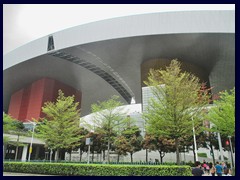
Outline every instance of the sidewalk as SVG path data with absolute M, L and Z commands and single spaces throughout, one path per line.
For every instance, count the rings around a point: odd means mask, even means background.
M 34 174 L 22 173 L 8 172 L 3 172 L 3 176 L 54 176 L 56 175 L 52 175 L 38 174 Z

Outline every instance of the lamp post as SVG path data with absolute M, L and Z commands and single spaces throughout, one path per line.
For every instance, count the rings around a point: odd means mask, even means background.
M 228 136 L 230 144 L 231 156 L 231 163 L 232 167 L 231 168 L 235 167 L 234 166 L 233 153 L 232 145 L 231 140 L 231 136 Z
M 194 151 L 196 159 L 197 162 L 198 160 L 197 147 L 196 138 L 194 124 L 193 118 L 192 116 L 193 128 L 193 133 L 194 147 Z
M 50 164 L 52 160 L 52 156 L 53 152 L 51 148 L 50 155 Z
M 210 141 L 206 141 L 206 144 L 207 146 L 210 150 L 210 155 L 211 155 L 213 160 L 213 164 L 215 164 L 215 160 L 213 148 Z
M 90 152 L 90 148 L 91 138 L 86 138 L 86 143 L 84 144 L 88 145 L 88 149 L 87 158 L 87 164 L 89 164 Z
M 221 161 L 224 161 L 223 153 L 221 140 L 221 136 L 219 132 L 217 132 L 218 138 L 219 148 L 221 157 Z
M 34 132 L 36 124 L 35 122 L 29 121 L 27 122 L 31 122 L 29 123 L 33 124 L 33 128 L 32 132 L 33 130 L 30 144 L 29 152 L 28 161 L 30 162 L 31 155 L 32 151 L 32 145 L 34 136 Z

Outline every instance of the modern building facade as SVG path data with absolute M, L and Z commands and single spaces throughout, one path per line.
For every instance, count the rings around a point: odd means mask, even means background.
M 69 96 L 74 95 L 75 97 L 75 101 L 82 103 L 81 102 L 81 92 L 77 91 L 73 88 L 53 79 L 47 78 L 43 78 L 41 79 L 36 81 L 12 94 L 8 110 L 8 114 L 12 116 L 14 118 L 23 122 L 26 122 L 33 119 L 33 118 L 37 120 L 40 118 L 46 117 L 45 116 L 42 111 L 42 107 L 44 106 L 44 103 L 50 101 L 50 102 L 54 102 L 58 96 L 58 90 L 60 89 L 64 92 L 65 96 Z M 78 108 L 80 109 L 80 103 Z
M 120 99 L 125 105 L 130 104 L 133 99 L 138 104 L 143 103 L 144 81 L 150 68 L 162 68 L 169 64 L 170 60 L 177 58 L 183 65 L 183 69 L 197 75 L 202 81 L 207 82 L 209 86 L 213 87 L 213 93 L 232 88 L 235 86 L 235 11 L 188 11 L 184 12 L 171 12 L 137 15 L 111 19 L 78 26 L 54 33 L 31 42 L 3 56 L 3 111 L 12 114 L 23 121 L 27 120 L 34 116 L 41 117 L 40 107 L 45 100 L 52 100 L 57 88 L 69 87 L 72 93 L 78 94 L 78 100 L 81 104 L 81 116 L 85 116 L 91 113 L 91 104 L 109 99 L 113 95 L 119 95 Z M 56 81 L 62 84 L 56 88 L 53 87 Z
M 84 116 L 90 113 L 90 105 L 98 101 L 102 101 L 107 99 L 113 95 L 119 95 L 121 101 L 125 104 L 129 104 L 133 97 L 137 103 L 142 103 L 142 87 L 143 73 L 148 70 L 147 66 L 152 67 L 153 63 L 146 63 L 158 58 L 159 66 L 166 64 L 166 60 L 177 58 L 184 64 L 188 65 L 188 70 L 192 70 L 201 76 L 204 81 L 208 81 L 209 85 L 213 87 L 213 93 L 232 88 L 235 84 L 235 11 L 188 11 L 184 12 L 172 12 L 137 15 L 111 19 L 82 25 L 51 34 L 31 42 L 3 56 L 3 110 L 8 114 L 11 97 L 15 92 L 44 77 L 53 79 L 72 87 L 77 90 L 82 92 L 81 107 L 81 115 Z

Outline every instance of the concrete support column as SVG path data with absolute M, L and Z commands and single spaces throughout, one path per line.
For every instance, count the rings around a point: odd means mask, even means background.
M 25 162 L 27 159 L 27 157 L 28 145 L 24 145 L 23 148 L 22 155 L 22 159 L 20 160 Z

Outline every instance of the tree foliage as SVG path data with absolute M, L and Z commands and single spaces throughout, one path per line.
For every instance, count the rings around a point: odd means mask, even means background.
M 221 135 L 230 136 L 234 137 L 235 135 L 235 88 L 234 88 L 229 91 L 224 91 L 219 93 L 219 99 L 214 101 L 214 105 L 216 105 L 210 109 L 207 115 L 207 119 L 208 119 L 214 124 L 213 131 L 218 132 L 220 132 Z
M 82 155 L 85 151 L 86 153 L 88 149 L 85 142 L 86 142 L 86 137 L 89 133 L 89 131 L 83 127 L 80 127 L 79 132 L 79 134 L 82 138 L 79 139 L 79 146 L 75 148 L 79 148 L 79 159 L 81 163 L 82 160 Z
M 55 160 L 58 160 L 58 154 L 59 150 L 64 149 L 69 149 L 69 148 L 73 149 L 79 145 L 79 141 L 82 137 L 79 131 L 80 110 L 77 108 L 79 103 L 74 101 L 74 95 L 72 96 L 65 97 L 63 92 L 59 89 L 59 94 L 56 102 L 46 102 L 42 108 L 43 113 L 45 113 L 46 117 L 43 122 L 38 125 L 36 129 L 37 131 L 37 136 L 45 141 L 45 142 L 49 148 L 57 151 L 57 155 L 55 156 Z
M 15 134 L 19 131 L 23 130 L 24 128 L 24 126 L 22 122 L 15 119 L 9 115 L 5 113 L 3 113 L 3 132 L 6 133 Z
M 122 133 L 122 135 L 126 138 L 127 142 L 127 147 L 129 148 L 126 148 L 127 152 L 130 153 L 131 158 L 131 162 L 133 162 L 133 154 L 136 152 L 141 150 L 142 148 L 142 139 L 143 139 L 140 133 L 141 132 L 138 126 L 134 125 L 135 126 L 127 126 L 127 127 Z
M 146 134 L 144 139 L 142 145 L 144 149 L 149 149 L 149 151 L 158 151 L 159 153 L 160 158 L 160 162 L 163 163 L 163 157 L 164 157 L 166 153 L 173 152 L 175 152 L 175 144 L 174 139 L 170 139 L 162 136 L 163 137 L 157 137 L 153 135 L 147 134 Z
M 118 135 L 120 131 L 121 132 L 123 124 L 125 123 L 126 116 L 121 107 L 119 107 L 123 105 L 118 99 L 120 98 L 117 96 L 112 96 L 110 99 L 105 101 L 96 103 L 97 104 L 92 104 L 91 108 L 94 115 L 91 124 L 89 122 L 88 126 L 90 129 L 95 130 L 104 135 L 107 142 L 107 149 L 108 153 L 107 158 L 108 156 L 108 162 L 110 162 L 110 146 L 114 141 L 117 133 Z
M 156 136 L 171 138 L 175 140 L 177 163 L 180 164 L 179 149 L 180 144 L 179 138 L 186 135 L 192 134 L 192 129 L 193 125 L 198 125 L 202 123 L 201 117 L 203 108 L 209 103 L 210 96 L 209 95 L 209 89 L 206 89 L 204 85 L 200 83 L 199 78 L 187 72 L 181 72 L 181 64 L 176 60 L 172 60 L 169 66 L 164 70 L 155 70 L 151 69 L 149 73 L 148 80 L 144 83 L 151 88 L 154 98 L 150 99 L 149 104 L 147 111 L 143 116 L 146 121 L 147 125 L 147 132 Z
M 7 147 L 7 145 L 10 144 L 14 146 L 16 146 L 15 160 L 17 160 L 17 158 L 19 146 L 23 146 L 25 144 L 21 143 L 20 142 L 20 136 L 26 134 L 26 131 L 22 122 L 15 119 L 9 115 L 5 113 L 3 113 L 3 132 L 5 133 L 17 135 L 17 141 L 11 141 L 11 138 L 9 138 L 5 136 L 3 140 L 4 146 L 4 156 L 5 158 L 5 154 Z

